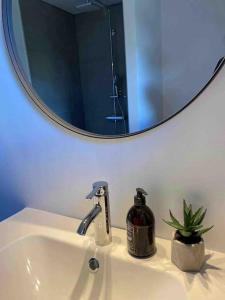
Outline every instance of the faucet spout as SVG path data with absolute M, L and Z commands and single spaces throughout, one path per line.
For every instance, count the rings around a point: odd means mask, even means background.
M 110 244 L 112 240 L 111 229 L 110 212 L 109 195 L 108 186 L 107 182 L 100 181 L 93 184 L 93 188 L 86 198 L 89 199 L 93 199 L 94 203 L 94 208 L 90 212 L 81 222 L 78 229 L 77 228 L 77 233 L 81 235 L 86 235 L 89 226 L 93 221 L 94 229 L 95 243 L 99 246 L 105 246 Z
M 92 222 L 98 215 L 102 210 L 101 206 L 98 204 L 96 204 L 90 212 L 82 221 L 79 226 L 77 230 L 77 233 L 80 235 L 86 235 L 86 233 L 89 227 Z

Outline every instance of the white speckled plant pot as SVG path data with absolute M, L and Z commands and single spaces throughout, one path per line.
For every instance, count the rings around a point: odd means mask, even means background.
M 205 247 L 204 240 L 196 244 L 185 244 L 173 238 L 172 243 L 172 248 L 171 259 L 174 264 L 181 270 L 185 272 L 196 272 L 200 271 L 200 270 L 203 265 L 205 261 Z

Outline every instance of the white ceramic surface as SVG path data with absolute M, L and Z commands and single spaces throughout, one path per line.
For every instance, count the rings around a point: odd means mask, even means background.
M 126 249 L 126 231 L 118 229 L 113 229 L 113 243 L 105 247 L 95 247 L 91 229 L 88 237 L 80 237 L 75 233 L 79 220 L 31 209 L 26 209 L 0 224 L 0 300 L 31 300 L 35 299 L 48 300 L 126 300 L 160 300 L 164 299 L 195 300 L 223 300 L 225 293 L 225 255 L 221 253 L 207 253 L 209 260 L 200 274 L 186 274 L 179 271 L 170 261 L 170 242 L 162 239 L 157 239 L 158 252 L 153 258 L 145 260 L 137 260 L 128 255 Z M 88 271 L 88 262 L 91 257 L 96 257 L 100 263 L 100 270 L 94 274 Z

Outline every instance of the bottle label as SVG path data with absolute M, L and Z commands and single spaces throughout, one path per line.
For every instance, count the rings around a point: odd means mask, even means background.
M 153 226 L 135 226 L 131 223 L 128 220 L 127 225 L 127 236 L 128 250 L 131 255 L 138 257 L 148 257 L 154 254 L 156 250 L 155 245 L 155 234 Z

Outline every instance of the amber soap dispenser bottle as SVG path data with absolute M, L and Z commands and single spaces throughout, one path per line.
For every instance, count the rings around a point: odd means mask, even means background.
M 146 201 L 145 196 L 148 194 L 141 188 L 136 188 L 137 193 L 134 199 L 134 204 L 129 211 L 127 217 L 127 240 L 128 250 L 129 254 L 137 258 L 146 258 L 150 257 L 154 255 L 156 251 L 155 238 L 155 219 L 153 213 L 150 208 L 146 205 Z

